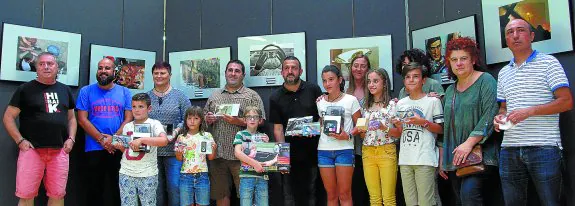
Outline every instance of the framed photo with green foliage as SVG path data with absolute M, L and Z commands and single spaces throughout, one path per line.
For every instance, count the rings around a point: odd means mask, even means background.
M 225 78 L 225 71 L 227 62 L 231 59 L 231 52 L 230 47 L 225 47 L 223 48 L 219 48 L 196 50 L 191 51 L 173 52 L 169 53 L 169 61 L 172 67 L 172 77 L 171 79 L 172 85 L 186 93 L 190 99 L 198 99 L 207 98 L 216 90 L 224 87 L 226 83 Z

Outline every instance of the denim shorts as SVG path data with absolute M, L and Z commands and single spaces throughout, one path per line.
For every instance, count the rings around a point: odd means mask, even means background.
M 353 167 L 355 158 L 354 155 L 354 150 L 352 149 L 346 149 L 342 150 L 318 150 L 318 167 L 322 168 L 326 168 L 338 166 L 348 166 Z
M 193 205 L 194 203 L 200 205 L 210 205 L 210 183 L 209 176 L 207 172 L 201 172 L 199 173 L 180 173 L 180 201 L 181 205 Z

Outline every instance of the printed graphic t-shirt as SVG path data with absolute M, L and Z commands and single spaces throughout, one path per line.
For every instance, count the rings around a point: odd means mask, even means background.
M 122 155 L 121 166 L 119 173 L 130 176 L 135 177 L 149 177 L 158 174 L 157 159 L 157 147 L 151 146 L 150 153 L 140 152 L 130 152 L 131 148 L 127 148 Z M 163 126 L 159 121 L 149 118 L 143 124 L 150 124 L 151 128 L 151 137 L 159 137 L 161 133 L 165 133 Z M 122 134 L 126 135 L 130 132 L 134 132 L 134 120 L 124 126 Z M 131 153 L 136 153 L 138 156 L 132 156 Z
M 197 134 L 193 135 L 188 134 L 184 136 L 185 135 L 180 135 L 177 141 L 186 145 L 184 149 L 183 159 L 183 163 L 180 173 L 193 173 L 208 172 L 208 167 L 206 159 L 206 154 L 199 154 L 200 145 L 202 141 L 215 142 L 210 132 L 203 132 L 203 136 L 198 132 Z M 206 145 L 211 147 L 211 145 Z
M 64 142 L 68 137 L 68 110 L 75 108 L 73 96 L 69 87 L 59 82 L 52 85 L 45 85 L 35 80 L 19 85 L 8 105 L 21 109 L 19 116 L 20 125 L 19 130 L 22 136 L 32 143 L 35 148 L 62 148 Z
M 357 98 L 351 95 L 345 94 L 339 101 L 335 102 L 329 102 L 322 98 L 317 104 L 317 106 L 320 117 L 323 117 L 329 114 L 326 114 L 328 107 L 339 107 L 343 108 L 344 112 L 343 117 L 343 126 L 341 127 L 341 131 L 345 131 L 349 134 L 353 128 L 353 122 L 352 115 L 356 112 L 360 110 L 360 106 Z M 320 138 L 318 146 L 318 150 L 335 150 L 354 149 L 354 143 L 353 138 L 346 140 L 339 140 L 324 133 L 322 127 L 322 132 Z
M 124 119 L 124 114 L 125 110 L 131 110 L 131 93 L 127 88 L 120 85 L 115 85 L 111 90 L 105 90 L 100 88 L 97 83 L 95 83 L 84 87 L 80 90 L 76 104 L 78 110 L 87 111 L 88 113 L 88 119 L 95 127 L 99 131 L 104 134 L 113 135 L 119 128 Z M 92 137 L 86 133 L 85 151 L 103 150 L 100 144 Z
M 400 141 L 400 151 L 398 165 L 423 165 L 437 167 L 438 163 L 439 153 L 436 144 L 436 134 L 432 133 L 426 129 L 419 125 L 403 124 L 403 129 Z M 419 116 L 429 121 L 437 123 L 443 123 L 443 113 L 441 101 L 440 99 L 426 96 L 417 100 L 412 100 L 409 96 L 400 100 L 397 104 L 398 115 L 401 119 L 405 120 L 410 117 Z

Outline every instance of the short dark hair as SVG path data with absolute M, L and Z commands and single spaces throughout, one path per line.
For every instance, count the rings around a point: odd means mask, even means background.
M 234 60 L 231 60 L 227 63 L 226 68 L 227 71 L 228 66 L 233 63 L 241 65 L 241 69 L 243 74 L 245 75 L 245 67 L 243 63 L 243 62 L 237 59 L 232 59 Z
M 282 62 L 282 69 L 283 71 L 283 66 L 285 61 L 290 60 L 294 60 L 298 62 L 298 66 L 301 70 L 302 69 L 300 60 L 297 57 L 293 56 L 287 56 Z
M 402 77 L 405 78 L 407 74 L 411 71 L 416 70 L 420 70 L 422 74 L 422 77 L 425 72 L 426 72 L 427 68 L 423 65 L 420 64 L 416 62 L 412 62 L 408 64 L 404 66 L 403 65 L 402 73 Z
M 136 101 L 140 101 L 145 102 L 148 107 L 151 106 L 151 100 L 150 96 L 146 93 L 139 93 L 135 94 L 132 98 L 132 102 Z
M 152 69 L 152 73 L 157 69 L 163 68 L 167 69 L 169 74 L 171 74 L 171 70 L 172 70 L 171 66 L 168 62 L 162 61 L 158 61 L 160 62 L 156 62 L 153 66 Z
M 431 68 L 430 63 L 429 57 L 424 51 L 420 49 L 416 48 L 404 51 L 397 61 L 396 68 L 396 72 L 401 75 L 402 75 L 403 62 L 406 57 L 411 62 L 416 62 L 428 68 Z M 430 72 L 427 72 L 423 74 L 425 77 L 429 77 L 431 75 Z

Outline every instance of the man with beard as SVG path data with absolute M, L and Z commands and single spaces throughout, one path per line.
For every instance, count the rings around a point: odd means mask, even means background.
M 270 119 L 274 126 L 274 135 L 277 142 L 282 142 L 286 141 L 290 143 L 290 153 L 291 173 L 283 175 L 284 205 L 290 206 L 295 205 L 316 205 L 316 199 L 324 199 L 322 198 L 316 198 L 316 187 L 318 179 L 317 154 L 317 149 L 319 136 L 288 136 L 284 137 L 285 129 L 289 118 L 300 117 L 313 116 L 313 121 L 317 122 L 319 118 L 318 112 L 316 104 L 316 99 L 323 93 L 318 85 L 301 80 L 300 77 L 303 72 L 299 59 L 293 56 L 288 56 L 283 60 L 281 72 L 284 79 L 283 87 L 277 89 L 270 97 Z
M 243 114 L 244 109 L 248 106 L 252 106 L 259 107 L 262 112 L 260 119 L 260 126 L 265 118 L 265 112 L 263 103 L 260 97 L 255 91 L 248 88 L 243 85 L 243 80 L 245 76 L 245 68 L 243 63 L 238 60 L 230 60 L 227 65 L 225 72 L 226 84 L 224 88 L 214 91 L 207 101 L 204 109 L 206 122 L 208 126 L 208 131 L 212 134 L 214 139 L 217 144 L 217 158 L 209 162 L 209 168 L 211 187 L 210 198 L 216 200 L 218 206 L 229 206 L 231 193 L 230 188 L 232 186 L 231 179 L 236 187 L 236 194 L 239 194 L 239 178 L 240 162 L 235 156 L 233 142 L 236 133 L 246 128 L 245 119 L 240 117 L 225 115 L 217 117 L 214 115 L 218 106 L 222 104 L 240 104 L 239 114 Z
M 131 93 L 127 88 L 113 83 L 115 78 L 114 71 L 115 66 L 114 61 L 111 57 L 107 57 L 98 62 L 97 75 L 97 83 L 91 84 L 82 88 L 79 93 L 76 105 L 78 110 L 78 123 L 84 130 L 86 134 L 86 139 L 85 148 L 86 156 L 85 163 L 87 167 L 85 173 L 87 189 L 87 205 L 120 205 L 118 181 L 118 173 L 120 168 L 121 152 L 115 150 L 111 143 L 113 134 L 121 134 L 123 126 L 132 120 L 131 103 Z

